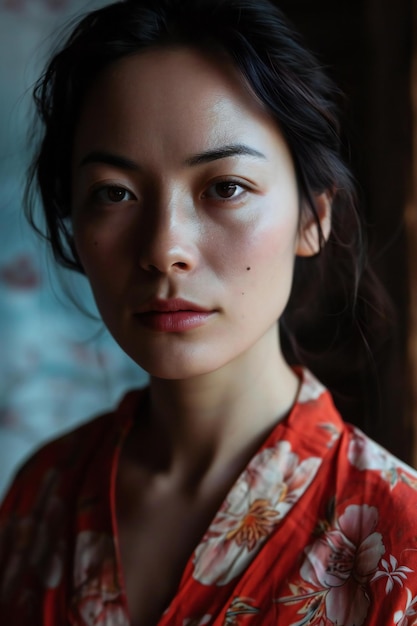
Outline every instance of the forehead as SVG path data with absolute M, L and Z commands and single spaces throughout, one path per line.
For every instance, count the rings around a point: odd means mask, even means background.
M 92 144 L 98 149 L 111 138 L 114 150 L 130 151 L 139 145 L 149 156 L 160 153 L 175 155 L 192 153 L 206 146 L 245 140 L 265 142 L 272 149 L 276 148 L 276 137 L 283 141 L 276 123 L 257 99 L 239 72 L 227 58 L 215 58 L 189 48 L 169 48 L 147 51 L 126 57 L 114 63 L 102 72 L 89 91 L 82 110 L 75 143 L 76 152 L 81 151 Z

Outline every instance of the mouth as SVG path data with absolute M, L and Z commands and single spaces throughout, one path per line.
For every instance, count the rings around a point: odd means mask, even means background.
M 217 311 L 205 308 L 195 303 L 185 300 L 176 298 L 167 300 L 156 299 L 149 302 L 136 312 L 135 316 L 141 325 L 151 330 L 158 332 L 184 332 L 192 330 L 205 324 Z

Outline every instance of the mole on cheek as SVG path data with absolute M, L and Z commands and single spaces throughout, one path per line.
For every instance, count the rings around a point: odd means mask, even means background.
M 247 267 L 246 270 L 249 271 L 251 270 L 251 267 Z

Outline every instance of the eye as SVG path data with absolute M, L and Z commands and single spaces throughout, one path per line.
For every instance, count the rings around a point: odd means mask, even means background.
M 134 195 L 129 191 L 125 188 L 120 186 L 114 185 L 107 185 L 101 187 L 94 192 L 94 199 L 98 202 L 106 204 L 115 204 L 124 202 L 129 201 L 134 199 Z
M 236 199 L 248 190 L 243 186 L 243 185 L 235 181 L 228 180 L 226 181 L 220 181 L 213 184 L 207 189 L 203 195 L 203 197 L 214 199 L 227 200 Z

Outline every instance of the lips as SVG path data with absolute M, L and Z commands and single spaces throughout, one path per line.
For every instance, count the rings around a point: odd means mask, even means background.
M 185 300 L 176 298 L 167 300 L 155 299 L 145 304 L 135 315 L 140 324 L 149 329 L 158 332 L 185 332 L 199 327 L 205 324 L 216 311 L 207 309 L 195 303 Z

